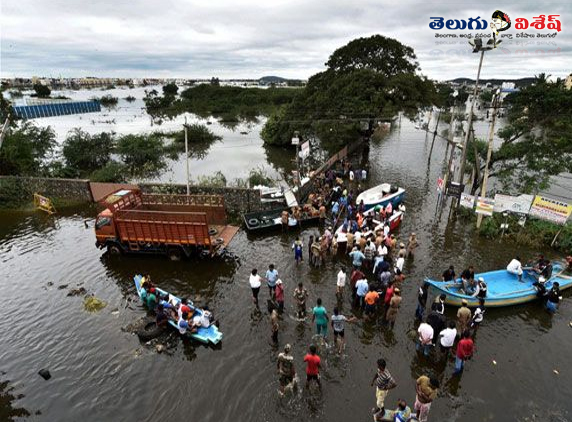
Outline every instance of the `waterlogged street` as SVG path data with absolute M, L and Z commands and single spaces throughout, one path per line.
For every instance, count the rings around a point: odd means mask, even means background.
M 403 240 L 414 230 L 421 244 L 414 259 L 406 261 L 402 304 L 394 329 L 362 321 L 346 326 L 347 349 L 340 358 L 330 349 L 323 352 L 322 394 L 301 392 L 293 397 L 279 398 L 276 356 L 286 342 L 292 344 L 297 373 L 304 374 L 303 356 L 312 340 L 313 325 L 295 321 L 292 294 L 297 281 L 303 281 L 310 291 L 310 305 L 320 296 L 330 314 L 335 304 L 335 281 L 339 263 L 329 258 L 325 269 L 311 269 L 306 262 L 296 268 L 291 248 L 296 233 L 252 236 L 240 231 L 229 248 L 241 258 L 241 265 L 190 261 L 174 263 L 161 258 L 109 257 L 94 247 L 93 223 L 96 212 L 93 208 L 71 209 L 52 217 L 35 212 L 2 212 L 0 222 L 0 288 L 6 297 L 0 310 L 2 381 L 9 380 L 15 394 L 24 395 L 10 404 L 32 413 L 28 420 L 48 421 L 183 420 L 316 421 L 371 420 L 370 410 L 375 404 L 375 390 L 369 386 L 378 357 L 384 357 L 399 386 L 390 392 L 387 404 L 403 398 L 413 405 L 417 376 L 430 373 L 440 380 L 442 389 L 431 410 L 430 421 L 539 420 L 566 421 L 572 419 L 572 370 L 569 364 L 572 297 L 567 291 L 557 313 L 550 317 L 538 303 L 506 309 L 489 309 L 476 336 L 476 352 L 461 378 L 452 377 L 453 365 L 434 352 L 428 359 L 416 353 L 414 339 L 417 286 L 425 276 L 438 277 L 450 263 L 459 270 L 471 263 L 481 272 L 504 267 L 517 252 L 526 259 L 541 251 L 525 249 L 510 243 L 479 238 L 464 222 L 448 223 L 446 209 L 440 219 L 435 214 L 436 202 L 435 181 L 442 172 L 446 143 L 436 140 L 431 163 L 427 164 L 431 139 L 405 119 L 383 141 L 372 143 L 370 151 L 370 184 L 389 181 L 407 189 L 407 214 L 398 236 Z M 179 338 L 174 332 L 159 340 L 169 346 L 164 354 L 140 342 L 131 327 L 144 316 L 131 280 L 135 273 L 150 273 L 155 282 L 165 289 L 209 305 L 219 320 L 224 337 L 221 348 L 211 349 Z M 253 266 L 262 270 L 274 262 L 286 287 L 286 311 L 281 323 L 278 350 L 271 345 L 269 316 L 263 306 L 261 315 L 254 310 L 247 278 Z M 71 291 L 82 287 L 108 305 L 94 314 L 84 311 L 82 296 L 67 296 Z M 46 382 L 37 373 L 42 368 L 49 369 L 53 377 Z M 305 240 L 319 228 L 306 228 L 300 233 Z M 348 316 L 352 311 L 346 296 L 343 311 Z M 261 299 L 264 304 L 268 293 L 262 288 Z M 452 318 L 455 310 L 449 309 L 446 316 Z

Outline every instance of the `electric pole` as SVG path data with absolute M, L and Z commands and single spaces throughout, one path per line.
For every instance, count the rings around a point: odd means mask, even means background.
M 184 132 L 185 140 L 185 150 L 186 172 L 186 178 L 187 196 L 191 195 L 190 194 L 190 190 L 189 171 L 189 167 L 188 146 L 188 142 L 187 117 L 185 116 Z
M 497 112 L 498 108 L 499 92 L 497 91 L 493 97 L 493 111 L 492 120 L 489 132 L 488 147 L 486 162 L 484 172 L 483 181 L 481 189 L 481 198 L 486 196 L 487 185 L 489 173 L 489 165 L 492 153 L 493 145 L 494 134 L 494 130 L 496 119 Z M 482 224 L 483 215 L 479 213 L 477 218 L 477 222 L 476 227 L 480 229 L 481 222 Z
M 464 141 L 462 145 L 462 153 L 461 157 L 460 168 L 459 183 L 462 187 L 464 176 L 465 165 L 467 150 L 468 143 L 471 131 L 473 118 L 474 107 L 477 97 L 478 90 L 478 86 L 483 59 L 485 50 L 481 50 L 481 52 L 475 86 L 473 93 L 473 97 L 469 113 L 467 130 Z M 455 207 L 458 207 L 460 201 L 457 200 L 455 203 Z

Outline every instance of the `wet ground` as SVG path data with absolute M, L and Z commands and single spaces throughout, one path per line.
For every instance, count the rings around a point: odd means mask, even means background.
M 323 351 L 323 391 L 281 399 L 277 393 L 276 356 L 279 350 L 271 345 L 269 316 L 264 308 L 259 314 L 252 305 L 247 275 L 254 266 L 262 270 L 274 262 L 286 286 L 286 313 L 281 323 L 280 348 L 287 342 L 292 344 L 298 373 L 304 374 L 303 358 L 314 331 L 310 323 L 300 323 L 293 319 L 292 294 L 296 282 L 303 281 L 310 291 L 310 304 L 320 296 L 330 313 L 335 303 L 335 276 L 339 263 L 329 259 L 324 269 L 311 269 L 306 262 L 296 268 L 290 246 L 296 233 L 250 236 L 241 230 L 229 248 L 241 258 L 241 266 L 203 261 L 170 262 L 162 258 L 109 257 L 94 247 L 93 209 L 70 210 L 55 217 L 34 213 L 2 213 L 0 220 L 0 286 L 4 298 L 0 313 L 0 371 L 21 398 L 12 400 L 11 406 L 42 414 L 29 416 L 30 421 L 153 421 L 157 420 L 324 421 L 371 421 L 370 412 L 376 397 L 370 383 L 378 357 L 384 357 L 399 386 L 389 394 L 387 404 L 402 398 L 413 404 L 415 379 L 422 374 L 436 375 L 443 387 L 431 410 L 430 421 L 495 421 L 572 420 L 572 370 L 570 366 L 572 296 L 567 292 L 557 314 L 551 317 L 537 303 L 506 309 L 489 309 L 476 338 L 476 353 L 461 378 L 452 377 L 453 365 L 434 353 L 429 359 L 417 355 L 412 334 L 417 286 L 425 276 L 437 277 L 451 263 L 459 270 L 472 262 L 480 272 L 504 267 L 516 252 L 527 258 L 544 251 L 527 250 L 510 243 L 479 238 L 463 222 L 447 223 L 447 211 L 436 217 L 436 179 L 443 172 L 444 142 L 436 140 L 430 165 L 427 161 L 431 140 L 404 120 L 401 127 L 396 125 L 385 140 L 371 145 L 370 183 L 390 181 L 407 189 L 407 213 L 399 235 L 402 239 L 415 230 L 421 243 L 415 258 L 405 263 L 404 300 L 393 331 L 379 324 L 359 322 L 346 327 L 347 347 L 343 356 L 337 357 L 331 349 Z M 146 313 L 137 301 L 131 277 L 136 273 L 149 273 L 162 288 L 209 304 L 220 321 L 224 339 L 221 347 L 212 349 L 173 337 L 163 340 L 175 346 L 159 355 L 152 346 L 143 345 L 129 328 Z M 68 296 L 69 290 L 82 287 L 108 304 L 98 313 L 86 313 L 82 296 Z M 49 368 L 53 377 L 46 382 L 37 373 L 42 368 Z M 317 227 L 302 230 L 303 239 L 319 232 Z M 352 311 L 346 298 L 343 311 L 348 316 Z M 261 303 L 268 298 L 267 290 L 261 289 Z M 89 220 L 90 228 L 84 228 L 83 219 Z

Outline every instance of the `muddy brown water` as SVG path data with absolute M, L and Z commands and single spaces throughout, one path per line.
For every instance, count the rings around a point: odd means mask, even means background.
M 417 232 L 421 244 L 414 259 L 405 263 L 404 300 L 393 329 L 367 322 L 346 325 L 347 348 L 340 358 L 330 350 L 323 352 L 323 394 L 305 393 L 282 399 L 277 394 L 276 356 L 279 351 L 270 344 L 269 314 L 253 310 L 247 276 L 254 266 L 262 270 L 274 262 L 286 286 L 286 313 L 281 323 L 280 346 L 291 342 L 299 375 L 304 373 L 302 358 L 312 340 L 314 326 L 293 320 L 292 289 L 300 279 L 309 288 L 311 305 L 321 296 L 330 314 L 335 303 L 335 277 L 339 263 L 330 259 L 322 270 L 294 264 L 291 245 L 296 233 L 251 236 L 241 230 L 229 248 L 241 258 L 241 266 L 205 261 L 170 262 L 162 258 L 121 257 L 113 260 L 95 247 L 93 228 L 94 209 L 68 210 L 54 218 L 33 212 L 2 212 L 0 220 L 0 286 L 4 296 L 0 310 L 0 369 L 18 397 L 10 405 L 30 410 L 30 421 L 153 421 L 157 420 L 246 421 L 370 421 L 376 395 L 370 384 L 378 357 L 384 357 L 399 386 L 388 395 L 388 407 L 401 397 L 414 404 L 416 378 L 422 374 L 435 375 L 443 386 L 431 410 L 430 421 L 572 420 L 572 370 L 570 365 L 572 298 L 568 292 L 556 315 L 550 317 L 538 303 L 497 310 L 489 309 L 476 338 L 476 353 L 461 378 L 452 377 L 453 365 L 434 354 L 428 359 L 416 354 L 413 336 L 417 286 L 425 276 L 437 277 L 451 263 L 459 270 L 472 262 L 480 272 L 504 267 L 516 252 L 528 258 L 540 251 L 520 248 L 514 244 L 478 238 L 463 222 L 448 223 L 446 210 L 440 220 L 435 216 L 436 180 L 443 170 L 444 143 L 436 141 L 431 162 L 428 166 L 430 139 L 405 121 L 383 141 L 371 144 L 370 184 L 388 180 L 407 189 L 407 213 L 399 235 L 403 240 L 412 231 Z M 137 273 L 149 273 L 164 289 L 208 303 L 219 319 L 224 336 L 222 346 L 214 349 L 176 338 L 170 353 L 157 354 L 154 348 L 141 343 L 128 328 L 146 313 L 137 301 L 131 277 Z M 85 313 L 81 296 L 66 296 L 70 289 L 82 287 L 108 304 L 98 313 Z M 49 368 L 53 378 L 45 382 L 37 373 L 42 368 Z M 301 231 L 304 239 L 320 230 L 314 226 Z M 346 297 L 342 312 L 352 313 Z M 261 289 L 261 303 L 268 298 L 267 290 Z M 89 220 L 90 229 L 84 228 L 83 219 Z

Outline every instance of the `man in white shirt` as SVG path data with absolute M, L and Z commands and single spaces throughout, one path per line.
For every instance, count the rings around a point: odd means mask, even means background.
M 401 272 L 403 271 L 403 267 L 405 259 L 401 256 L 400 255 L 396 261 L 395 268 L 395 269 L 399 269 L 400 273 Z
M 424 355 L 428 357 L 431 348 L 434 331 L 432 326 L 425 322 L 420 324 L 418 331 L 419 336 L 416 348 L 418 351 L 422 349 Z
M 336 286 L 337 286 L 336 290 L 336 294 L 341 297 L 343 294 L 344 289 L 346 282 L 346 271 L 345 267 L 341 267 L 340 270 L 337 275 L 337 281 Z
M 383 243 L 381 244 L 380 244 L 377 250 L 377 254 L 380 256 L 385 258 L 386 255 L 387 257 L 388 251 L 388 250 L 384 243 Z
M 356 288 L 357 292 L 356 293 L 359 305 L 359 306 L 363 308 L 364 304 L 364 299 L 369 289 L 369 287 L 368 282 L 366 278 L 362 278 L 356 282 Z
M 252 292 L 253 298 L 253 300 L 256 306 L 258 306 L 258 295 L 260 290 L 261 284 L 261 278 L 259 274 L 258 276 L 257 269 L 253 269 L 250 276 L 249 281 Z
M 507 271 L 510 273 L 518 276 L 518 280 L 522 282 L 522 277 L 523 271 L 521 261 L 519 257 L 517 256 L 516 258 L 511 261 L 510 262 L 507 267 Z
M 440 343 L 440 347 L 443 352 L 445 352 L 445 356 L 448 356 L 450 351 L 454 344 L 457 333 L 455 321 L 450 321 L 447 328 L 443 329 L 439 334 Z

